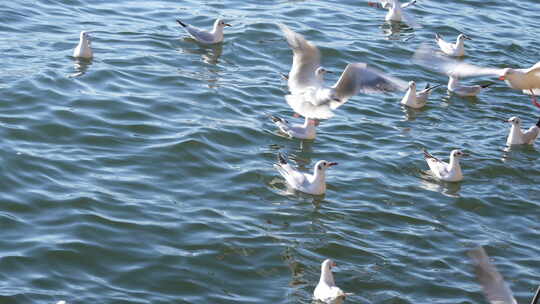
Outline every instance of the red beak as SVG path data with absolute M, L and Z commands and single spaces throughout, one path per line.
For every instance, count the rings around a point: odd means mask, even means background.
M 499 80 L 505 80 L 505 76 L 503 76 L 505 75 L 501 76 L 500 75 Z
M 339 164 L 336 162 L 330 162 L 328 165 L 329 167 L 334 166 Z

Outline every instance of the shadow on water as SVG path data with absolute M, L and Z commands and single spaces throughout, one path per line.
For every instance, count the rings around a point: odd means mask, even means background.
M 182 48 L 183 52 L 191 54 L 200 54 L 202 58 L 205 63 L 215 65 L 219 63 L 219 59 L 222 54 L 223 50 L 223 44 L 221 43 L 210 45 L 203 44 L 190 37 L 185 37 L 184 41 L 191 44 L 193 43 L 200 47 L 198 49 Z
M 461 189 L 461 182 L 446 182 L 440 181 L 434 178 L 430 173 L 430 171 L 421 171 L 420 188 L 430 191 L 437 192 L 449 197 L 460 197 L 459 193 Z
M 502 151 L 503 153 L 502 158 L 501 156 L 501 161 L 505 162 L 510 161 L 519 157 L 515 157 L 515 155 L 520 154 L 527 154 L 531 153 L 532 154 L 537 152 L 537 151 L 534 146 L 535 145 L 524 144 L 522 145 L 517 145 L 505 146 Z
M 414 37 L 414 28 L 413 28 L 402 22 L 391 21 L 383 23 L 380 27 L 382 29 L 383 33 L 388 40 L 402 40 L 406 41 Z
M 75 73 L 68 75 L 73 78 L 82 76 L 86 73 L 88 69 L 92 64 L 92 59 L 82 58 L 74 58 L 74 67 Z

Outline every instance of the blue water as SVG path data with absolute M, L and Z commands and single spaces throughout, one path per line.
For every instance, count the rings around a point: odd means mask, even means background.
M 384 11 L 369 7 L 365 1 L 60 1 L 4 1 L 0 6 L 0 136 L 0 303 L 110 303 L 309 303 L 319 276 L 320 263 L 327 257 L 337 261 L 336 284 L 354 295 L 346 303 L 486 303 L 465 252 L 475 246 L 483 244 L 521 303 L 528 302 L 538 283 L 540 169 L 538 145 L 504 150 L 508 126 L 501 121 L 519 115 L 527 128 L 538 120 L 539 112 L 525 95 L 492 77 L 466 79 L 465 83 L 496 83 L 477 98 L 458 98 L 438 88 L 426 108 L 417 111 L 400 107 L 401 94 L 356 96 L 338 110 L 335 117 L 322 123 L 315 141 L 300 141 L 280 137 L 265 115 L 271 113 L 289 118 L 292 113 L 283 99 L 288 89 L 279 75 L 289 70 L 293 55 L 276 24 L 285 23 L 321 48 L 324 66 L 338 73 L 350 62 L 366 62 L 402 80 L 446 84 L 445 77 L 413 64 L 411 57 L 421 42 L 433 45 L 435 31 L 452 40 L 462 31 L 474 39 L 466 44 L 466 62 L 495 67 L 529 67 L 539 61 L 540 5 L 537 1 L 420 1 L 411 11 L 423 28 L 384 24 Z M 340 163 L 328 173 L 328 192 L 322 197 L 287 192 L 282 179 L 272 166 L 278 151 L 287 153 L 294 163 L 307 170 L 320 158 Z M 461 183 L 441 183 L 430 178 L 420 150 L 424 147 L 445 160 L 451 149 L 461 148 L 472 156 L 462 161 L 465 178 Z M 199 27 L 209 27 L 219 15 L 232 24 L 222 45 L 208 47 L 193 43 L 175 22 L 176 17 Z M 76 61 L 71 56 L 81 30 L 93 31 L 94 60 Z

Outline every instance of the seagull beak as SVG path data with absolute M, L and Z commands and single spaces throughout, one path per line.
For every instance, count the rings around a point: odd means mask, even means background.
M 467 153 L 462 153 L 462 156 L 467 157 L 471 155 Z
M 230 27 L 233 25 L 226 23 L 223 25 Z
M 465 35 L 464 38 L 467 40 L 472 40 L 472 38 L 470 38 L 470 37 Z
M 510 123 L 512 121 L 508 120 L 503 120 L 503 122 Z
M 334 72 L 332 71 L 326 70 L 326 73 L 334 74 Z
M 334 262 L 332 262 L 331 266 L 333 267 L 337 267 L 337 264 Z
M 328 167 L 330 167 L 338 165 L 338 163 L 336 162 L 330 162 L 328 165 Z
M 503 75 L 498 78 L 500 80 L 505 80 L 505 76 Z

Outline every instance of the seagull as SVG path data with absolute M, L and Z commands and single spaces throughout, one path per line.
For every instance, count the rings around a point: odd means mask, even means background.
M 416 26 L 414 19 L 404 12 L 403 9 L 407 8 L 415 4 L 416 4 L 416 0 L 415 0 L 401 4 L 398 0 L 381 0 L 378 2 L 368 2 L 368 5 L 374 7 L 387 9 L 388 11 L 387 15 L 385 16 L 385 20 L 388 21 L 404 22 L 408 23 L 412 26 Z
M 474 264 L 478 280 L 482 287 L 485 296 L 491 304 L 518 304 L 511 290 L 505 282 L 502 276 L 490 261 L 488 256 L 482 247 L 478 247 L 469 251 L 468 254 Z M 530 304 L 537 304 L 540 298 L 540 286 L 536 292 Z
M 474 65 L 435 55 L 425 47 L 421 47 L 416 52 L 413 59 L 419 64 L 436 71 L 446 74 L 450 73 L 456 76 L 465 77 L 487 75 L 495 75 L 500 80 L 504 80 L 508 86 L 514 89 L 521 90 L 525 93 L 532 96 L 532 101 L 535 106 L 540 108 L 536 95 L 540 95 L 540 62 L 527 69 L 523 69 L 505 68 L 501 69 L 493 68 L 487 68 Z
M 512 145 L 516 145 L 527 144 L 532 145 L 537 138 L 539 137 L 540 133 L 540 118 L 535 126 L 530 127 L 525 133 L 521 128 L 521 119 L 515 116 L 504 122 L 512 123 L 506 144 L 509 146 Z
M 457 57 L 461 57 L 465 55 L 464 42 L 466 40 L 472 40 L 471 38 L 463 34 L 460 34 L 457 38 L 455 43 L 446 42 L 438 33 L 436 33 L 435 38 L 442 52 L 447 55 Z
M 469 96 L 474 96 L 478 95 L 481 91 L 483 89 L 488 87 L 493 84 L 492 83 L 483 85 L 479 85 L 469 86 L 460 85 L 458 76 L 451 74 L 449 74 L 448 91 L 462 97 Z
M 342 303 L 346 296 L 352 295 L 352 293 L 345 293 L 338 287 L 335 284 L 331 268 L 336 266 L 335 262 L 327 258 L 321 265 L 321 274 L 319 282 L 314 290 L 313 299 L 329 304 L 338 304 Z
M 90 39 L 91 37 L 87 31 L 82 31 L 80 34 L 80 38 L 79 43 L 76 48 L 75 48 L 73 53 L 73 57 L 84 58 L 89 59 L 93 57 L 93 52 L 91 46 L 91 41 Z
M 424 157 L 433 175 L 437 178 L 443 181 L 454 182 L 462 181 L 463 177 L 459 160 L 463 156 L 468 156 L 468 155 L 459 150 L 453 150 L 450 155 L 450 164 L 440 160 L 431 155 L 427 150 L 424 150 Z
M 271 121 L 272 120 L 280 130 L 282 132 L 286 134 L 291 138 L 308 139 L 315 139 L 316 135 L 316 125 L 318 124 L 317 120 L 311 119 L 306 117 L 303 124 L 295 124 L 291 125 L 288 121 L 279 117 L 270 114 Z
M 288 76 L 288 86 L 291 93 L 285 97 L 287 102 L 297 114 L 314 119 L 326 119 L 333 116 L 333 110 L 344 104 L 349 98 L 361 92 L 368 93 L 401 90 L 405 91 L 407 87 L 406 82 L 386 75 L 372 68 L 368 68 L 366 63 L 349 63 L 337 81 L 332 87 L 324 86 L 324 74 L 331 72 L 320 66 L 321 55 L 317 47 L 301 35 L 291 30 L 287 26 L 280 24 L 282 30 L 288 43 L 293 51 L 293 64 Z
M 409 88 L 404 96 L 401 101 L 401 104 L 411 107 L 416 109 L 421 108 L 425 105 L 430 94 L 432 90 L 442 85 L 430 86 L 428 83 L 423 90 L 417 93 L 416 90 L 416 83 L 413 81 L 409 81 Z
M 314 167 L 313 174 L 303 173 L 293 168 L 287 161 L 286 157 L 280 153 L 278 153 L 278 164 L 274 164 L 274 166 L 277 170 L 285 179 L 288 184 L 293 188 L 302 192 L 315 195 L 321 195 L 325 193 L 326 189 L 325 174 L 327 169 L 338 164 L 335 162 L 330 162 L 323 160 L 317 162 Z
M 224 27 L 231 26 L 230 24 L 226 23 L 221 19 L 215 20 L 212 31 L 209 32 L 187 24 L 177 19 L 176 21 L 196 40 L 201 43 L 206 44 L 214 44 L 219 43 L 223 41 L 223 33 Z

